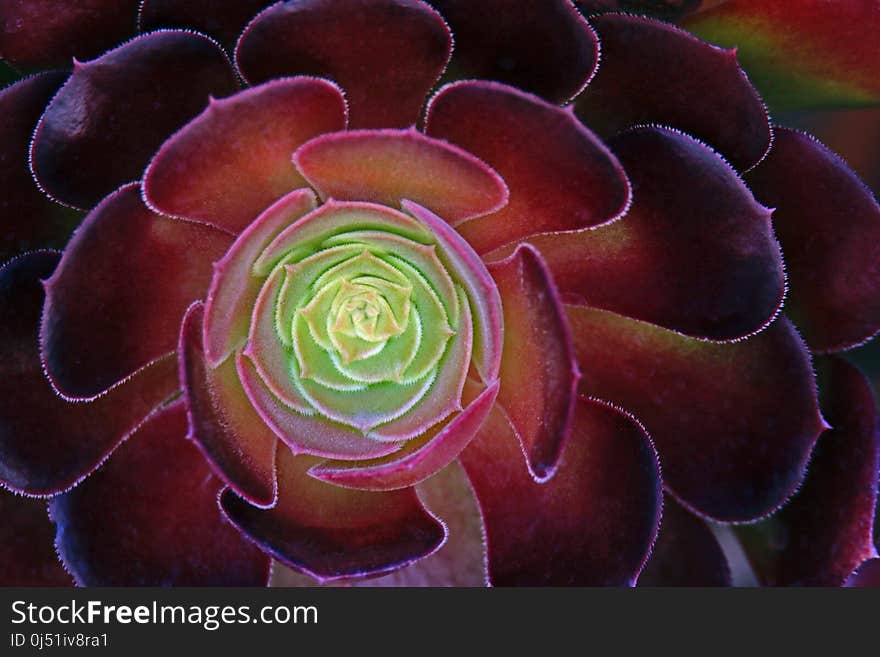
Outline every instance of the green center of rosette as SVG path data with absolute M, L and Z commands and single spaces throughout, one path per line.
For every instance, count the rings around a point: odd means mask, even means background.
M 497 380 L 501 346 L 500 299 L 480 259 L 441 218 L 369 203 L 329 201 L 296 217 L 286 216 L 283 201 L 266 211 L 232 248 L 227 262 L 220 263 L 210 295 L 225 302 L 209 309 L 205 324 L 206 343 L 229 345 L 238 360 L 239 378 L 254 408 L 294 451 L 342 459 L 370 458 L 388 452 L 417 437 L 435 432 L 465 408 L 464 390 L 467 376 L 490 383 Z

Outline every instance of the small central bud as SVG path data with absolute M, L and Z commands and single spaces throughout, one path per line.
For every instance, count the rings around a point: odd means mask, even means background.
M 369 342 L 381 342 L 401 334 L 406 328 L 405 322 L 400 321 L 386 298 L 381 295 L 377 289 L 368 285 L 355 284 L 344 280 L 331 307 L 331 315 L 336 315 L 330 329 L 350 337 L 356 337 Z
M 347 325 L 353 325 L 355 334 L 365 340 L 377 342 L 383 338 L 378 337 L 376 330 L 380 313 L 379 301 L 377 295 L 371 291 L 354 298 L 348 299 L 341 310 L 334 328 L 341 331 L 347 330 Z
M 407 330 L 411 308 L 411 286 L 397 284 L 374 275 L 363 275 L 332 282 L 336 289 L 326 317 L 328 337 L 342 360 L 346 364 L 372 356 L 381 351 L 389 340 L 402 334 Z

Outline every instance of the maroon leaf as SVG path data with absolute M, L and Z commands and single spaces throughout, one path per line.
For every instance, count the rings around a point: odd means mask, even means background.
M 857 369 L 842 359 L 831 357 L 820 362 L 827 373 L 823 381 L 823 410 L 833 428 L 823 434 L 818 443 L 804 484 L 790 503 L 761 525 L 741 528 L 743 543 L 764 584 L 777 585 L 840 586 L 861 562 L 876 555 L 872 534 L 880 464 L 880 439 L 875 402 L 868 382 Z
M 639 586 L 729 586 L 731 582 L 731 572 L 724 553 L 705 521 L 680 506 L 673 498 L 666 496 L 663 503 L 663 511 L 659 534 L 649 559 L 638 580 Z
M 253 407 L 238 378 L 235 359 L 230 356 L 216 368 L 210 367 L 205 361 L 202 341 L 203 305 L 198 303 L 190 307 L 183 321 L 178 352 L 181 376 L 189 418 L 189 437 L 200 447 L 223 481 L 254 504 L 271 505 L 276 497 L 275 457 L 278 440 Z
M 485 253 L 500 246 L 540 232 L 574 230 L 603 224 L 618 216 L 626 207 L 630 198 L 629 184 L 619 163 L 606 147 L 569 112 L 511 87 L 492 82 L 466 81 L 445 86 L 430 102 L 425 129 L 429 135 L 448 140 L 480 158 L 497 171 L 508 185 L 510 195 L 508 204 L 498 212 L 461 223 L 457 228 L 478 253 Z
M 0 234 L 0 264 L 17 253 L 38 248 L 63 246 L 73 228 L 79 220 L 82 214 L 49 200 L 35 184 L 28 166 L 28 154 L 33 131 L 46 105 L 66 78 L 66 73 L 50 72 L 26 78 L 0 91 L 0 116 L 4 117 L 0 126 L 0 211 L 3 221 L 3 230 Z
M 141 0 L 138 16 L 139 29 L 143 31 L 148 31 L 160 28 L 189 28 L 206 34 L 220 41 L 230 52 L 234 47 L 240 34 L 249 21 L 264 7 L 273 4 L 274 0 Z
M 809 136 L 789 129 L 777 128 L 774 145 L 766 159 L 746 179 L 761 202 L 775 208 L 773 223 L 783 248 L 791 289 L 786 309 L 802 330 L 809 345 L 815 350 L 826 352 L 846 349 L 867 340 L 880 329 L 880 207 L 872 194 L 842 160 Z
M 221 49 L 206 37 L 185 31 L 163 31 L 141 36 L 91 61 L 75 64 L 74 72 L 49 105 L 35 132 L 31 153 L 33 171 L 43 189 L 61 202 L 81 208 L 89 208 L 120 185 L 140 178 L 151 156 L 166 138 L 204 108 L 210 96 L 226 96 L 237 89 L 234 71 Z
M 453 463 L 416 487 L 419 497 L 429 510 L 446 525 L 448 536 L 442 547 L 429 556 L 386 576 L 363 580 L 355 585 L 365 586 L 486 586 L 487 580 L 484 529 L 479 507 L 466 474 L 459 463 Z
M 54 545 L 55 529 L 49 518 L 45 501 L 16 495 L 0 488 L 0 512 L 4 520 L 0 527 L 0 586 L 71 586 L 72 580 L 64 569 L 55 552 Z
M 310 477 L 306 472 L 316 461 L 308 456 L 294 457 L 288 449 L 279 449 L 277 459 L 279 497 L 276 506 L 270 509 L 259 509 L 250 505 L 227 489 L 221 497 L 221 504 L 228 517 L 253 540 L 281 561 L 322 581 L 388 572 L 432 553 L 444 540 L 444 527 L 424 509 L 412 488 L 386 492 L 352 490 L 326 484 Z
M 205 221 L 233 233 L 239 233 L 276 199 L 307 184 L 291 162 L 291 156 L 298 146 L 316 135 L 344 129 L 346 124 L 346 107 L 342 92 L 329 81 L 302 77 L 274 81 L 242 92 L 228 99 L 212 102 L 208 108 L 165 143 L 153 159 L 144 175 L 144 195 L 150 206 L 166 214 Z
M 760 98 L 737 63 L 735 52 L 714 47 L 673 26 L 650 19 L 625 15 L 603 15 L 590 19 L 601 40 L 602 61 L 595 78 L 576 101 L 577 114 L 587 126 L 603 135 L 611 134 L 636 124 L 660 124 L 679 129 L 705 142 L 725 156 L 737 170 L 749 169 L 763 157 L 770 145 L 771 133 L 766 111 Z
M 44 375 L 40 363 L 38 332 L 44 297 L 41 281 L 51 274 L 59 257 L 54 252 L 34 252 L 10 261 L 0 271 L 0 343 L 4 357 L 0 362 L 0 481 L 15 490 L 37 495 L 53 494 L 75 484 L 91 471 L 160 404 L 174 394 L 178 387 L 175 360 L 169 357 L 159 360 L 93 401 L 72 403 L 59 398 Z
M 824 426 L 818 408 L 814 378 L 807 350 L 790 323 L 784 316 L 756 335 L 740 342 L 720 344 L 695 339 L 607 312 L 581 307 L 567 306 L 577 356 L 585 371 L 581 390 L 630 410 L 643 422 L 659 450 L 665 486 L 689 507 L 719 520 L 749 520 L 766 514 L 781 505 L 801 483 L 812 446 Z
M 645 127 L 627 131 L 610 142 L 631 179 L 634 199 L 632 207 L 619 221 L 592 230 L 532 236 L 529 240 L 544 256 L 566 301 L 592 305 L 703 339 L 734 339 L 758 330 L 770 322 L 782 303 L 786 283 L 781 254 L 770 223 L 770 211 L 757 203 L 733 170 L 711 150 L 687 136 L 666 128 Z M 490 258 L 508 252 L 508 247 Z
M 351 126 L 357 128 L 406 127 L 416 123 L 427 94 L 445 67 L 451 48 L 451 36 L 442 18 L 427 5 L 419 0 L 302 0 L 274 4 L 248 25 L 236 48 L 236 62 L 245 79 L 253 84 L 284 76 L 307 74 L 333 79 L 344 89 L 349 104 Z
M 632 585 L 643 565 L 655 539 L 660 516 L 661 496 L 659 470 L 656 454 L 646 433 L 632 418 L 604 404 L 581 398 L 576 406 L 572 431 L 555 474 L 545 483 L 536 482 L 527 469 L 520 446 L 511 426 L 500 412 L 493 412 L 481 433 L 460 457 L 473 485 L 485 520 L 490 579 L 494 585 Z
M 867 560 L 860 565 L 850 576 L 846 581 L 844 585 L 848 587 L 880 587 L 880 558 L 875 557 Z
M 0 57 L 21 70 L 30 70 L 70 66 L 72 56 L 83 60 L 94 56 L 135 34 L 138 0 L 39 0 L 0 0 Z
M 499 401 L 514 428 L 526 454 L 530 470 L 537 478 L 545 478 L 553 473 L 569 433 L 577 398 L 577 384 L 580 377 L 566 315 L 551 275 L 538 252 L 528 245 L 518 247 L 509 258 L 489 265 L 489 270 L 498 286 L 504 313 L 504 350 L 501 363 Z
M 58 528 L 57 541 L 60 556 L 80 586 L 263 586 L 269 581 L 270 559 L 227 522 L 218 507 L 217 499 L 222 483 L 213 476 L 208 465 L 197 448 L 184 438 L 187 423 L 184 405 L 178 400 L 152 417 L 91 477 L 71 491 L 54 498 L 49 505 Z
M 88 397 L 99 393 L 146 365 L 176 349 L 180 322 L 187 307 L 206 293 L 211 279 L 213 262 L 219 259 L 231 243 L 229 235 L 209 226 L 186 222 L 155 214 L 142 203 L 138 184 L 126 185 L 107 198 L 91 212 L 71 240 L 57 268 L 46 284 L 47 299 L 41 326 L 42 355 L 48 374 L 56 387 L 65 394 L 74 397 Z
M 578 93 L 594 73 L 599 57 L 596 35 L 569 0 L 546 0 L 538 3 L 513 0 L 430 0 L 452 27 L 455 43 L 449 79 L 479 78 L 496 80 L 541 96 L 554 103 L 562 103 Z
M 728 0 L 575 0 L 576 4 L 585 15 L 601 12 L 629 12 L 647 15 L 667 20 L 674 20 L 698 11 L 722 4 Z

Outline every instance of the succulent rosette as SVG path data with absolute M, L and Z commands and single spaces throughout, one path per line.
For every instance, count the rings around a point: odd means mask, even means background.
M 382 584 L 730 584 L 732 570 L 715 534 L 740 541 L 763 583 L 865 584 L 877 578 L 872 532 L 878 472 L 877 417 L 869 383 L 839 353 L 866 342 L 880 329 L 880 206 L 843 160 L 804 133 L 774 125 L 734 52 L 708 44 L 677 26 L 621 9 L 734 30 L 745 16 L 771 22 L 744 2 L 666 3 L 365 0 L 246 2 L 0 0 L 0 53 L 15 81 L 0 93 L 0 203 L 4 224 L 0 278 L 0 480 L 3 484 L 2 579 L 7 583 L 264 585 L 278 562 L 276 581 Z M 794 70 L 828 90 L 840 69 L 814 69 L 808 56 Z M 803 1 L 792 21 L 810 31 L 811 3 Z M 734 533 L 722 525 L 762 521 Z

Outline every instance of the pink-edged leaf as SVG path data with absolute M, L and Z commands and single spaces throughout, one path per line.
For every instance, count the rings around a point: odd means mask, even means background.
M 650 557 L 638 580 L 638 586 L 731 586 L 731 571 L 721 547 L 705 521 L 683 508 L 668 494 L 664 499 L 660 531 Z
M 209 222 L 234 233 L 240 232 L 268 206 L 283 195 L 306 184 L 289 159 L 299 145 L 319 134 L 344 129 L 346 122 L 345 101 L 339 88 L 325 80 L 302 77 L 274 81 L 242 92 L 230 98 L 211 102 L 207 109 L 165 143 L 151 162 L 144 176 L 144 194 L 149 204 L 160 212 Z
M 503 313 L 501 300 L 496 286 L 485 265 L 467 242 L 443 220 L 428 210 L 406 199 L 402 204 L 403 209 L 429 229 L 445 259 L 451 264 L 450 268 L 459 278 L 459 282 L 465 289 L 469 303 L 473 305 L 474 336 L 473 357 L 474 365 L 484 383 L 491 383 L 496 379 L 500 366 L 503 347 Z
M 492 169 L 470 154 L 446 142 L 428 137 L 414 129 L 394 130 L 348 131 L 321 136 L 301 146 L 293 156 L 297 168 L 324 199 L 331 198 L 343 201 L 370 201 L 398 208 L 402 199 L 408 199 L 426 207 L 453 225 L 472 217 L 497 211 L 506 204 L 508 193 L 505 183 Z
M 504 347 L 500 371 L 501 386 L 498 399 L 516 431 L 527 457 L 530 470 L 540 479 L 552 474 L 568 435 L 577 398 L 577 386 L 580 374 L 575 358 L 567 319 L 551 274 L 539 253 L 529 245 L 519 246 L 508 259 L 489 264 L 488 268 L 497 285 L 502 300 L 504 319 Z
M 759 525 L 742 527 L 740 533 L 744 547 L 763 583 L 769 585 L 840 586 L 862 561 L 877 555 L 872 536 L 880 463 L 880 438 L 876 405 L 869 382 L 854 366 L 836 356 L 819 360 L 823 411 L 833 427 L 821 436 L 811 461 L 805 482 L 791 502 L 778 513 Z
M 646 560 L 657 533 L 662 497 L 657 456 L 645 431 L 632 418 L 604 404 L 581 397 L 575 408 L 571 437 L 566 444 L 555 474 L 545 483 L 537 483 L 530 474 L 514 431 L 502 414 L 495 410 L 478 436 L 460 457 L 473 485 L 485 521 L 490 580 L 495 585 L 632 585 Z
M 12 489 L 34 495 L 50 495 L 74 485 L 92 470 L 158 406 L 176 393 L 178 384 L 174 359 L 169 356 L 154 362 L 96 399 L 86 402 L 68 402 L 57 395 L 44 375 L 40 363 L 38 332 L 44 297 L 41 281 L 51 274 L 59 257 L 56 253 L 39 250 L 9 261 L 0 271 L 0 343 L 4 356 L 0 363 L 0 481 Z
M 177 401 L 152 417 L 91 477 L 71 491 L 52 499 L 50 508 L 57 527 L 57 546 L 62 560 L 80 586 L 264 586 L 269 579 L 270 559 L 224 520 L 216 501 L 223 484 L 215 478 L 199 450 L 184 437 L 187 427 L 186 412 L 182 401 Z
M 165 139 L 203 109 L 211 95 L 222 96 L 232 93 L 238 88 L 233 68 L 220 47 L 204 36 L 184 31 L 161 31 L 138 37 L 94 60 L 76 63 L 73 73 L 48 106 L 35 131 L 31 151 L 31 165 L 38 182 L 52 197 L 75 207 L 88 208 L 122 184 L 140 178 L 150 158 Z
M 738 64 L 735 51 L 724 50 L 707 44 L 674 26 L 650 19 L 626 15 L 602 15 L 590 19 L 599 34 L 602 50 L 602 62 L 594 79 L 576 101 L 576 112 L 586 125 L 604 135 L 615 133 L 636 124 L 663 124 L 683 131 L 705 142 L 720 152 L 739 170 L 747 169 L 759 161 L 770 147 L 771 131 L 767 114 L 761 99 Z
M 568 0 L 545 0 L 538 3 L 513 0 L 430 0 L 452 27 L 455 43 L 449 78 L 480 78 L 500 81 L 541 96 L 552 102 L 561 103 L 578 93 L 592 76 L 599 60 L 599 49 L 595 33 Z
M 81 213 L 62 206 L 48 199 L 35 185 L 28 166 L 28 152 L 33 131 L 45 107 L 67 76 L 61 72 L 48 72 L 26 78 L 0 91 L 0 116 L 4 117 L 0 125 L 0 215 L 3 219 L 3 230 L 0 234 L 0 264 L 17 253 L 38 248 L 63 246 L 73 228 L 81 217 Z
M 743 341 L 720 344 L 699 340 L 600 310 L 574 306 L 566 306 L 578 360 L 585 372 L 581 390 L 619 405 L 635 414 L 645 425 L 657 446 L 663 465 L 664 484 L 689 508 L 723 521 L 755 519 L 779 507 L 802 481 L 811 449 L 825 425 L 819 413 L 815 383 L 807 349 L 789 321 L 782 316 L 763 331 Z
M 425 3 L 417 0 L 300 0 L 295 2 L 279 2 L 259 14 L 247 27 L 236 47 L 236 62 L 245 79 L 252 84 L 287 75 L 310 74 L 334 79 L 345 91 L 350 108 L 352 128 L 405 127 L 416 122 L 428 92 L 443 71 L 450 54 L 452 39 L 442 18 Z
M 528 239 L 543 255 L 564 298 L 571 303 L 588 304 L 697 337 L 721 340 L 741 337 L 765 326 L 780 308 L 785 290 L 785 276 L 780 249 L 772 230 L 769 210 L 759 204 L 733 170 L 709 148 L 678 132 L 664 128 L 647 127 L 630 130 L 610 143 L 631 178 L 634 196 L 633 205 L 621 220 L 594 230 L 538 235 Z M 509 251 L 508 247 L 488 257 L 497 257 Z
M 880 558 L 875 557 L 867 560 L 860 565 L 847 579 L 843 586 L 852 587 L 880 587 Z
M 45 501 L 17 495 L 0 488 L 0 514 L 4 518 L 0 528 L 0 586 L 6 587 L 19 586 L 72 586 L 72 579 L 64 569 L 55 552 L 54 546 L 55 528 L 50 520 Z
M 214 277 L 206 300 L 204 330 L 205 355 L 210 366 L 216 366 L 234 350 L 243 345 L 247 338 L 251 323 L 251 313 L 265 279 L 252 274 L 252 267 L 262 252 L 281 231 L 316 207 L 316 197 L 310 189 L 298 189 L 284 196 L 267 209 L 244 230 L 221 260 L 216 263 Z
M 139 30 L 148 31 L 160 28 L 189 28 L 206 34 L 218 40 L 229 50 L 233 49 L 241 32 L 250 20 L 262 9 L 272 4 L 276 0 L 141 0 L 138 15 Z
M 238 374 L 243 386 L 260 417 L 288 447 L 295 455 L 303 454 L 343 460 L 354 460 L 380 458 L 401 448 L 400 443 L 375 441 L 364 436 L 362 432 L 332 421 L 313 412 L 306 414 L 293 410 L 276 396 L 261 377 L 250 357 L 240 356 L 237 362 Z
M 257 509 L 227 490 L 221 497 L 221 506 L 231 521 L 252 539 L 281 561 L 322 581 L 388 572 L 428 555 L 443 543 L 445 532 L 443 526 L 425 510 L 412 488 L 386 492 L 358 491 L 326 484 L 310 477 L 306 471 L 316 462 L 310 457 L 295 457 L 288 449 L 278 451 L 279 500 L 272 509 Z
M 459 413 L 441 427 L 428 431 L 425 437 L 416 438 L 390 457 L 379 463 L 361 463 L 350 465 L 330 462 L 319 464 L 309 470 L 308 474 L 316 479 L 336 485 L 365 490 L 394 490 L 413 486 L 425 480 L 455 460 L 477 434 L 491 411 L 500 387 L 497 382 L 483 390 Z
M 56 270 L 46 283 L 46 302 L 41 328 L 42 355 L 46 370 L 56 388 L 70 397 L 87 397 L 97 394 L 151 362 L 175 350 L 182 316 L 192 302 L 203 297 L 211 280 L 212 263 L 223 255 L 231 241 L 230 236 L 209 226 L 186 222 L 155 214 L 142 203 L 138 184 L 129 184 L 109 196 L 90 213 L 71 239 Z
M 436 552 L 412 564 L 383 577 L 361 580 L 353 585 L 367 587 L 382 586 L 437 586 L 478 587 L 486 586 L 488 579 L 483 522 L 479 507 L 467 476 L 460 463 L 454 462 L 416 487 L 416 491 L 421 501 L 446 527 L 447 539 Z
M 0 57 L 21 70 L 30 70 L 69 66 L 72 57 L 83 59 L 97 56 L 105 50 L 135 34 L 139 0 L 78 0 L 74 3 L 67 0 L 0 0 Z
M 774 110 L 880 103 L 880 80 L 877 75 L 877 63 L 880 59 L 880 43 L 876 38 L 880 25 L 880 6 L 870 0 L 837 0 L 830 2 L 811 0 L 792 0 L 782 3 L 759 0 L 730 0 L 720 6 L 686 20 L 684 26 L 701 37 L 719 45 L 737 48 L 739 57 L 750 76 Z
M 786 309 L 803 332 L 810 347 L 819 351 L 838 351 L 861 343 L 880 330 L 880 206 L 872 194 L 842 160 L 809 136 L 789 129 L 777 128 L 773 148 L 765 161 L 748 174 L 747 181 L 762 202 L 775 208 L 773 223 L 784 253 L 791 289 Z
M 457 228 L 478 253 L 485 253 L 504 244 L 541 232 L 578 229 L 602 224 L 616 217 L 625 209 L 630 197 L 629 185 L 622 168 L 607 148 L 568 111 L 511 87 L 492 82 L 468 81 L 448 85 L 435 95 L 428 108 L 426 131 L 429 135 L 448 140 L 475 155 L 499 172 L 510 190 L 509 204 L 498 212 L 462 223 Z
M 276 497 L 275 454 L 278 440 L 253 407 L 238 378 L 235 359 L 230 357 L 213 369 L 206 361 L 202 343 L 202 324 L 204 320 L 204 308 L 202 304 L 193 304 L 187 313 L 181 329 L 179 350 L 181 380 L 184 388 L 189 416 L 189 438 L 199 446 L 221 478 L 240 495 L 261 506 L 272 504 Z

